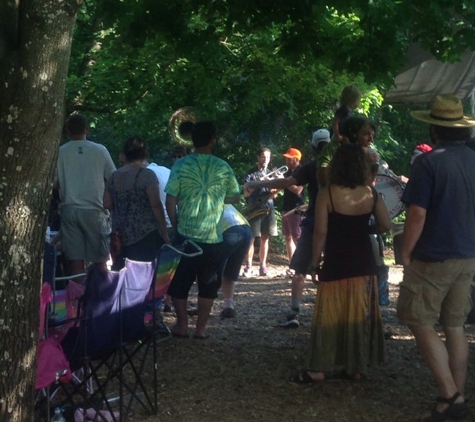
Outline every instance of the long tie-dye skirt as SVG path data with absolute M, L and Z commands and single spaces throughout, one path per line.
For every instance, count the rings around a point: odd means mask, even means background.
M 378 297 L 378 290 L 376 276 L 362 276 L 328 282 L 320 282 L 317 289 L 316 301 L 313 318 L 308 359 L 308 371 L 326 372 L 345 369 L 348 374 L 364 373 L 368 366 L 380 364 L 385 361 L 384 341 Z

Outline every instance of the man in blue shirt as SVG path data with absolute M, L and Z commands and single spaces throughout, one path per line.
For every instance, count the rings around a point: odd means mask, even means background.
M 404 192 L 403 199 L 409 206 L 405 224 L 402 257 L 404 268 L 404 277 L 400 289 L 397 309 L 399 319 L 407 324 L 414 335 L 421 354 L 438 384 L 439 396 L 432 412 L 424 421 L 438 421 L 463 418 L 467 412 L 464 396 L 468 356 L 468 344 L 464 329 L 464 324 L 471 307 L 470 284 L 475 272 L 475 152 L 466 144 L 470 139 L 470 127 L 475 126 L 475 117 L 464 116 L 461 100 L 452 95 L 440 95 L 435 98 L 430 111 L 415 111 L 410 114 L 417 119 L 430 124 L 430 137 L 435 146 L 434 150 L 421 156 L 414 162 L 409 181 Z M 444 344 L 434 327 L 438 320 L 442 324 L 446 339 Z

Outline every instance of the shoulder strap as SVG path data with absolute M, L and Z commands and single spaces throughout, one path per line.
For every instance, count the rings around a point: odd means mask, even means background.
M 330 184 L 328 187 L 329 194 L 332 210 L 333 211 L 335 211 L 335 206 L 334 208 L 333 200 L 332 198 Z
M 134 180 L 133 184 L 132 184 L 127 196 L 128 196 L 127 206 L 126 209 L 126 216 L 128 216 L 129 210 L 130 201 L 130 197 L 132 193 L 135 189 L 135 186 L 138 178 L 144 167 L 141 167 L 138 171 L 134 179 Z
M 141 167 L 138 171 L 134 179 L 134 181 L 130 189 L 131 192 L 135 190 L 135 186 L 138 178 L 140 174 L 144 168 L 145 167 Z

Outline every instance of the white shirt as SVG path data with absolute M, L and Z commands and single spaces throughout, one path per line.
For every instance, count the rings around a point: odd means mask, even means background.
M 147 168 L 151 170 L 156 174 L 159 184 L 160 197 L 164 210 L 166 223 L 168 228 L 172 227 L 166 208 L 166 196 L 165 187 L 168 181 L 170 173 L 170 169 L 163 166 L 160 166 L 154 163 L 150 163 Z

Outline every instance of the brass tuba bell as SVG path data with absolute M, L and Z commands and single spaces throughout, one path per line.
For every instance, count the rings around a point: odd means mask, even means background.
M 187 106 L 188 107 L 183 107 L 175 111 L 170 118 L 168 124 L 168 128 L 171 138 L 176 142 L 182 146 L 189 148 L 193 146 L 191 138 L 191 129 L 193 124 L 200 120 L 199 119 L 195 108 Z

